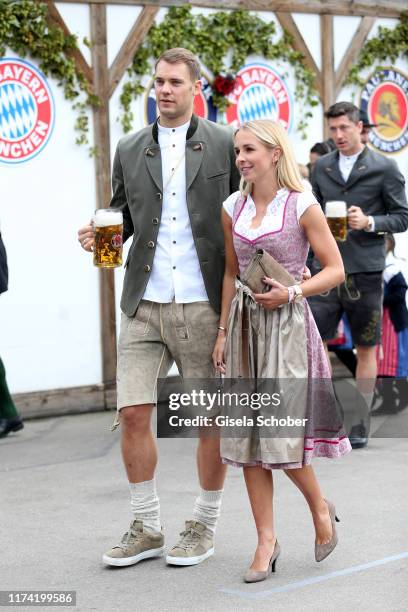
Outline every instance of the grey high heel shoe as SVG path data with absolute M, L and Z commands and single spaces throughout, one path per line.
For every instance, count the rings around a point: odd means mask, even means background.
M 325 500 L 328 507 L 330 517 L 332 526 L 332 535 L 331 539 L 328 543 L 324 544 L 315 544 L 315 558 L 317 562 L 319 562 L 326 558 L 334 549 L 338 542 L 338 538 L 335 525 L 335 522 L 340 522 L 336 514 L 334 505 L 329 501 Z
M 247 570 L 244 576 L 244 582 L 250 583 L 262 581 L 275 572 L 276 561 L 281 551 L 277 540 L 276 540 L 273 553 L 269 563 L 268 568 L 264 571 L 258 571 L 250 569 Z

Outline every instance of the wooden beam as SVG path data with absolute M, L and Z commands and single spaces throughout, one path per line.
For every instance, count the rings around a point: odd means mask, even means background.
M 13 399 L 19 409 L 19 411 L 24 419 L 43 417 L 59 416 L 104 410 L 107 406 L 104 398 L 105 392 L 104 385 L 89 385 L 87 386 L 65 388 L 17 394 L 13 394 Z
M 130 64 L 134 56 L 154 22 L 156 16 L 160 8 L 146 5 L 142 10 L 124 42 L 111 66 L 109 73 L 109 98 L 111 97 L 124 74 L 127 68 Z
M 94 125 L 94 137 L 97 154 L 95 158 L 96 172 L 97 205 L 100 209 L 108 206 L 111 198 L 110 176 L 110 142 L 109 119 L 109 77 L 107 53 L 107 38 L 106 5 L 92 3 L 90 7 L 93 79 L 95 93 L 100 99 L 100 106 L 93 111 Z M 100 269 L 100 315 L 102 354 L 102 363 L 103 383 L 113 385 L 116 378 L 116 332 L 114 271 L 110 269 Z
M 324 14 L 350 16 L 370 16 L 394 18 L 398 18 L 402 12 L 406 10 L 406 0 L 223 0 L 222 4 L 217 0 L 191 0 L 188 4 L 199 7 L 219 9 L 242 9 L 258 11 L 281 12 L 292 12 L 314 14 Z M 163 7 L 180 6 L 187 4 L 185 0 L 58 0 L 59 2 L 88 4 L 92 1 L 95 4 L 137 5 Z
M 304 55 L 304 62 L 307 68 L 315 74 L 315 87 L 319 94 L 320 98 L 322 98 L 322 84 L 321 73 L 315 62 L 313 57 L 310 52 L 291 14 L 287 13 L 276 12 L 276 16 L 282 28 L 288 32 L 292 36 L 293 40 L 292 45 L 294 49 Z
M 324 112 L 335 102 L 335 82 L 334 59 L 333 15 L 320 15 L 320 22 L 321 49 L 322 65 L 322 103 Z M 328 138 L 328 127 L 325 119 L 323 116 L 323 127 L 324 139 Z
M 85 59 L 82 53 L 79 49 L 73 49 L 68 52 L 68 55 L 74 59 L 77 70 L 82 72 L 90 85 L 92 86 L 93 80 L 92 70 Z M 57 25 L 61 28 L 66 36 L 70 36 L 71 34 L 61 15 L 52 0 L 47 0 L 48 12 L 48 16 L 50 23 Z
M 363 17 L 359 26 L 336 72 L 335 81 L 335 95 L 336 99 L 340 91 L 350 69 L 356 60 L 376 20 L 376 17 Z

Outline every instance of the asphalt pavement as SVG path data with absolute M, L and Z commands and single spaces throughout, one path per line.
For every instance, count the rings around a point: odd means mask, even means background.
M 131 520 L 128 490 L 120 455 L 120 432 L 109 432 L 114 413 L 100 412 L 28 421 L 24 430 L 0 440 L 0 590 L 76 591 L 76 606 L 68 609 L 83 611 L 155 612 L 248 610 L 339 612 L 351 610 L 405 612 L 408 608 L 408 438 L 372 438 L 367 448 L 354 451 L 340 460 L 315 459 L 314 465 L 326 496 L 335 503 L 341 521 L 338 525 L 339 545 L 329 558 L 319 564 L 314 561 L 314 533 L 310 516 L 302 496 L 282 472 L 274 472 L 277 533 L 282 550 L 274 575 L 264 583 L 243 584 L 242 574 L 250 562 L 256 541 L 254 528 L 241 470 L 229 468 L 214 556 L 196 567 L 168 567 L 163 559 L 148 560 L 127 568 L 107 568 L 101 562 L 103 552 L 118 542 Z M 167 546 L 172 546 L 191 512 L 197 489 L 195 462 L 196 441 L 191 439 L 159 440 L 158 486 Z M 373 418 L 373 430 L 386 426 L 398 416 Z M 33 610 L 33 607 L 19 606 L 17 610 Z M 41 606 L 37 609 L 51 610 L 57 608 Z

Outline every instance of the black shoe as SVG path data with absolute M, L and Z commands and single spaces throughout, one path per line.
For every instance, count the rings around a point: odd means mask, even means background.
M 364 437 L 349 437 L 349 439 L 352 449 L 360 449 L 365 447 L 368 443 L 368 438 Z
M 19 416 L 12 419 L 0 419 L 0 437 L 4 437 L 8 435 L 11 431 L 16 432 L 22 429 L 24 426 L 23 420 Z
M 351 445 L 353 449 L 358 449 L 367 446 L 368 440 L 366 429 L 363 423 L 361 423 L 352 427 L 348 437 Z

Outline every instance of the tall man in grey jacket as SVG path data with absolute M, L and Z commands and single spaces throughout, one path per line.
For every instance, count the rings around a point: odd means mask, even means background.
M 118 566 L 131 565 L 145 558 L 162 556 L 164 548 L 164 538 L 161 528 L 159 503 L 155 482 L 157 455 L 156 444 L 151 429 L 151 417 L 155 401 L 157 378 L 164 378 L 174 360 L 184 378 L 209 378 L 214 374 L 211 356 L 217 333 L 226 333 L 218 328 L 224 261 L 224 248 L 220 217 L 222 201 L 238 188 L 239 176 L 236 168 L 231 131 L 193 115 L 193 102 L 201 87 L 199 63 L 192 53 L 184 49 L 171 49 L 163 54 L 156 63 L 155 88 L 160 117 L 155 124 L 122 139 L 117 147 L 113 168 L 113 193 L 111 207 L 122 210 L 124 217 L 124 240 L 134 235 L 128 257 L 121 304 L 122 314 L 117 367 L 118 421 L 122 426 L 122 452 L 129 483 L 134 520 L 119 544 L 104 554 L 103 559 L 106 564 Z M 220 461 L 219 442 L 211 437 L 199 439 L 197 455 L 200 490 L 191 515 L 183 527 L 181 539 L 168 554 L 166 562 L 177 565 L 193 565 L 201 562 L 214 553 L 213 538 L 220 507 L 226 467 Z M 85 250 L 91 250 L 93 243 L 92 227 L 88 226 L 79 231 L 79 240 Z
M 377 372 L 376 347 L 381 337 L 382 289 L 382 272 L 385 266 L 384 232 L 396 233 L 405 231 L 408 226 L 408 208 L 404 186 L 406 182 L 394 161 L 367 148 L 360 141 L 363 126 L 357 107 L 347 102 L 337 102 L 326 113 L 331 137 L 337 146 L 337 150 L 319 159 L 316 163 L 312 177 L 313 190 L 323 207 L 329 201 L 345 201 L 347 205 L 348 229 L 346 242 L 338 242 L 346 273 L 346 281 L 326 295 L 310 298 L 309 302 L 323 340 L 334 339 L 338 323 L 344 311 L 347 315 L 357 355 L 356 381 L 369 407 Z M 362 431 L 351 437 L 352 446 L 363 447 L 367 442 L 366 434 Z

